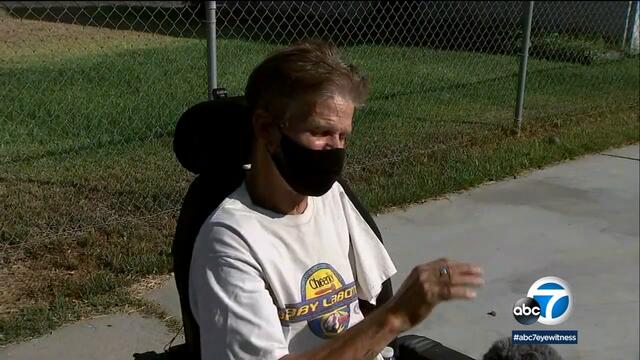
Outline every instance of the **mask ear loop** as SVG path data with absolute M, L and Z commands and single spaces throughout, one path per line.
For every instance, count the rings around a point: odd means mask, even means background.
M 278 123 L 278 129 L 281 131 L 288 127 L 289 125 L 288 121 L 284 120 Z
M 283 130 L 287 125 L 288 127 L 288 122 L 284 121 L 278 121 L 276 125 L 276 129 L 280 134 L 280 136 L 285 136 L 283 132 Z M 266 145 L 266 149 L 269 154 L 271 154 L 271 149 L 269 149 L 269 145 L 268 144 L 264 144 Z M 272 122 L 274 117 L 271 112 L 267 111 L 268 115 L 272 118 Z
M 282 121 L 280 121 L 277 126 L 278 132 L 279 132 L 281 137 L 287 137 L 289 136 L 284 133 L 284 129 L 286 129 L 289 125 L 288 121 L 284 120 Z

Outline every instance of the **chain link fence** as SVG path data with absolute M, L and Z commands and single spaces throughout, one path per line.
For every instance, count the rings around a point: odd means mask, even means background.
M 126 273 L 133 268 L 142 273 L 167 270 L 169 259 L 145 258 L 145 251 L 167 253 L 177 209 L 192 177 L 175 162 L 170 144 L 176 120 L 186 108 L 207 98 L 206 8 L 202 2 L 163 1 L 29 2 L 3 1 L 0 7 L 0 87 L 3 93 L 0 114 L 0 240 L 3 266 L 42 251 L 34 249 L 62 237 L 87 248 L 86 255 L 101 265 Z M 258 2 L 218 1 L 216 10 L 218 86 L 227 88 L 232 95 L 241 94 L 250 70 L 274 49 L 311 36 L 332 41 L 369 76 L 372 87 L 368 105 L 357 116 L 347 172 L 350 181 L 370 184 L 416 167 L 438 156 L 508 136 L 513 123 L 526 2 L 392 2 L 360 1 Z M 552 126 L 562 119 L 623 107 L 638 106 L 638 58 L 629 54 L 638 48 L 638 1 L 603 1 L 599 2 L 538 2 L 534 9 L 525 104 L 525 126 L 530 130 Z M 106 250 L 106 239 L 119 238 L 125 248 Z M 48 252 L 69 250 L 49 246 Z
M 56 238 L 82 237 L 101 225 L 126 222 L 142 241 L 166 242 L 170 235 L 171 222 L 190 178 L 177 164 L 171 152 L 171 140 L 176 120 L 186 108 L 206 98 L 206 47 L 203 24 L 196 15 L 198 6 L 184 6 L 184 2 L 4 2 L 0 22 L 2 107 L 0 111 L 1 216 L 0 243 L 6 247 L 2 257 L 21 255 L 25 246 L 31 249 Z

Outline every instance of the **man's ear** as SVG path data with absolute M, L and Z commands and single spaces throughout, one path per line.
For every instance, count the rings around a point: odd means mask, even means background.
M 276 130 L 277 127 L 272 116 L 264 110 L 258 109 L 253 113 L 252 122 L 255 135 L 258 139 L 260 141 L 266 144 L 267 148 L 271 151 L 275 150 L 279 141 L 278 134 Z

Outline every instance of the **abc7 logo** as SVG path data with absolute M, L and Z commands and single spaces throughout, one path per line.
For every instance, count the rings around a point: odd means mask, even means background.
M 572 309 L 572 298 L 568 284 L 562 279 L 555 277 L 546 277 L 538 280 L 531 286 L 526 297 L 520 299 L 514 304 L 513 311 L 514 318 L 521 324 L 526 325 L 530 325 L 538 322 L 545 325 L 557 325 L 565 321 L 571 313 Z

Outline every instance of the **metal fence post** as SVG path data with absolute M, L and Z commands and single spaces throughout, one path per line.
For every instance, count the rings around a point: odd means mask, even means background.
M 636 0 L 635 3 L 635 15 L 632 19 L 633 22 L 629 46 L 629 54 L 636 55 L 640 53 L 640 1 Z
M 216 1 L 206 1 L 206 15 L 207 37 L 207 54 L 208 76 L 208 99 L 211 100 L 215 97 L 214 91 L 217 87 L 217 68 L 216 35 Z
M 529 1 L 528 4 L 526 16 L 523 20 L 523 28 L 524 32 L 521 50 L 521 58 L 519 72 L 519 77 L 518 90 L 515 114 L 515 124 L 517 133 L 520 133 L 522 121 L 526 79 L 527 66 L 529 50 L 532 18 L 534 5 L 534 1 Z
M 625 26 L 623 34 L 623 37 L 621 49 L 624 53 L 626 50 L 626 46 L 627 36 L 629 32 L 630 20 L 631 15 L 633 6 L 633 1 L 629 1 L 628 3 L 627 12 L 625 20 Z

